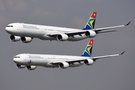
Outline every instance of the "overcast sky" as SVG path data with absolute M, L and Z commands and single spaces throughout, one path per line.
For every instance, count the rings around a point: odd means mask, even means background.
M 61 90 L 135 90 L 135 55 L 134 57 L 135 49 L 135 4 L 135 0 L 0 0 L 0 59 L 0 90 Z M 10 23 L 15 22 L 38 24 L 46 25 L 57 26 L 82 29 L 85 25 L 88 19 L 93 11 L 97 11 L 97 17 L 95 25 L 95 28 L 111 26 L 125 24 L 131 21 L 131 23 L 129 26 L 121 28 L 116 28 L 117 32 L 101 34 L 99 34 L 94 38 L 93 56 L 97 56 L 102 55 L 119 53 L 125 50 L 126 52 L 122 56 L 104 59 L 100 59 L 95 62 L 93 66 L 88 66 L 84 65 L 79 67 L 74 68 L 62 69 L 58 68 L 54 69 L 51 68 L 37 67 L 37 69 L 30 71 L 26 69 L 20 69 L 16 68 L 16 64 L 13 61 L 13 56 L 17 54 L 24 53 L 30 53 L 53 54 L 76 55 L 81 55 L 84 50 L 89 39 L 84 40 L 76 42 L 71 42 L 65 41 L 67 42 L 51 41 L 44 41 L 37 39 L 33 39 L 32 43 L 13 42 L 9 40 L 10 35 L 5 31 L 5 27 Z

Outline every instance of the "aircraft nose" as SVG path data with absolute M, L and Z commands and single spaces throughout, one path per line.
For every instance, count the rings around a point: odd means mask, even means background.
M 8 33 L 12 32 L 11 28 L 7 27 L 5 29 Z
M 22 58 L 19 56 L 15 56 L 13 59 L 13 60 L 15 63 L 24 64 L 31 62 L 30 61 L 24 58 Z
M 12 60 L 16 63 L 22 62 L 21 61 L 21 60 L 16 58 L 15 58 Z
M 8 31 L 8 28 L 6 26 L 5 30 Z

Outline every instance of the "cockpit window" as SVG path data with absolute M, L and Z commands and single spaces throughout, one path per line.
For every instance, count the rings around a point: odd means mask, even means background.
M 13 58 L 20 58 L 20 56 L 16 56 Z
M 13 25 L 9 25 L 6 27 L 13 27 Z

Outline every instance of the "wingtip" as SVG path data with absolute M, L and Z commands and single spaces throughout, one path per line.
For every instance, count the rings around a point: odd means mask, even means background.
M 132 21 L 128 22 L 125 26 L 128 26 L 131 22 Z
M 122 53 L 119 54 L 122 55 L 126 52 L 124 50 Z

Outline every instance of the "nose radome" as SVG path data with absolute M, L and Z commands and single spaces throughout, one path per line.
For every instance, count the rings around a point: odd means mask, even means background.
M 8 28 L 6 26 L 5 30 L 8 31 Z
M 12 60 L 17 63 L 21 62 L 19 59 L 15 58 Z
M 8 27 L 6 27 L 5 30 L 10 33 L 11 32 L 13 31 Z

